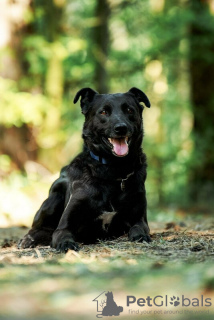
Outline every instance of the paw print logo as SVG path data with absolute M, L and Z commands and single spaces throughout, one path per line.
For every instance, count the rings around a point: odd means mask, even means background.
M 170 304 L 176 306 L 178 306 L 180 304 L 179 299 L 179 297 L 176 298 L 174 295 L 172 298 L 171 296 L 171 300 Z

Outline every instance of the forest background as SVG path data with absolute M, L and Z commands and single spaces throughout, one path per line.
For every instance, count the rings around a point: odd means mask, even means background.
M 187 210 L 190 212 L 209 213 L 214 204 L 214 132 L 213 128 L 214 110 L 214 93 L 212 80 L 214 72 L 214 1 L 210 0 L 159 0 L 132 1 L 110 0 L 63 0 L 33 1 L 25 0 L 9 1 L 5 0 L 1 2 L 0 45 L 0 164 L 1 194 L 2 200 L 0 206 L 2 226 L 18 222 L 29 224 L 39 203 L 47 192 L 50 184 L 57 175 L 61 167 L 67 164 L 82 149 L 81 132 L 83 121 L 79 106 L 72 103 L 74 95 L 80 88 L 89 86 L 101 93 L 125 92 L 134 85 L 147 93 L 153 107 L 144 111 L 144 126 L 145 130 L 144 149 L 148 158 L 148 170 L 147 189 L 149 209 Z M 12 196 L 13 202 L 8 200 Z
M 140 297 L 160 295 L 172 297 L 206 297 L 212 300 L 212 308 L 202 306 L 185 308 L 181 305 L 176 309 L 169 305 L 165 311 L 176 311 L 172 319 L 181 320 L 213 319 L 214 284 L 213 263 L 214 249 L 213 216 L 214 194 L 214 80 L 214 0 L 0 0 L 0 307 L 1 319 L 84 319 L 96 319 L 96 302 L 92 300 L 104 291 L 113 291 L 116 302 L 125 308 L 120 318 L 130 319 L 129 308 L 125 306 L 126 296 L 131 294 Z M 143 109 L 145 138 L 142 146 L 148 158 L 148 174 L 146 184 L 148 204 L 148 218 L 151 231 L 152 243 L 130 243 L 125 236 L 113 241 L 105 241 L 92 245 L 81 245 L 80 252 L 69 251 L 66 255 L 57 253 L 49 247 L 41 247 L 17 250 L 17 242 L 27 231 L 37 210 L 47 196 L 51 183 L 58 177 L 61 167 L 69 163 L 82 148 L 81 132 L 84 119 L 79 104 L 73 104 L 73 99 L 77 91 L 83 87 L 90 87 L 101 93 L 127 92 L 133 85 L 143 90 L 149 97 L 152 107 Z M 150 316 L 144 315 L 144 319 L 171 319 L 172 314 L 164 315 L 164 309 L 152 307 Z M 104 307 L 106 301 L 100 301 L 100 307 Z M 160 313 L 153 314 L 159 309 Z

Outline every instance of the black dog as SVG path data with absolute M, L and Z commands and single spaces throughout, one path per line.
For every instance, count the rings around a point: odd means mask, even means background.
M 106 295 L 107 299 L 106 300 L 106 305 L 103 309 L 102 311 L 102 315 L 107 316 L 119 316 L 120 313 L 123 312 L 123 307 L 121 306 L 117 306 L 117 305 L 114 300 L 113 295 L 113 293 L 108 291 L 105 295 Z
M 99 239 L 105 239 L 117 237 L 127 233 L 130 241 L 144 241 L 151 242 L 147 220 L 145 187 L 146 171 L 146 157 L 141 148 L 143 138 L 142 109 L 141 101 L 149 108 L 150 103 L 147 97 L 141 90 L 134 88 L 125 93 L 109 94 L 100 94 L 89 88 L 83 88 L 75 95 L 74 102 L 75 104 L 81 96 L 81 106 L 82 112 L 85 116 L 85 121 L 83 129 L 84 149 L 70 164 L 62 169 L 59 177 L 51 187 L 49 195 L 35 216 L 31 229 L 19 243 L 19 248 L 27 248 L 39 245 L 50 245 L 60 251 L 65 252 L 69 249 L 79 250 L 79 245 L 75 242 L 92 243 Z

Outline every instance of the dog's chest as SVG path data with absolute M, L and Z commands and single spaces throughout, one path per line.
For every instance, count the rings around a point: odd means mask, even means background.
M 97 220 L 101 220 L 102 222 L 102 226 L 103 230 L 107 231 L 109 226 L 111 223 L 113 218 L 117 212 L 116 211 L 110 212 L 108 212 L 104 211 L 97 219 Z
M 107 208 L 111 210 L 108 211 L 104 210 L 97 218 L 96 220 L 100 220 L 102 224 L 102 228 L 104 231 L 108 231 L 109 225 L 111 224 L 112 220 L 117 213 L 117 212 L 114 208 L 110 202 L 110 208 Z

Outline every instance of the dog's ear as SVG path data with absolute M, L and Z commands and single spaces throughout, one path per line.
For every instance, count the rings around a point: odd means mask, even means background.
M 74 103 L 74 104 L 78 101 L 80 96 L 81 96 L 80 104 L 81 106 L 82 112 L 85 116 L 88 111 L 90 107 L 90 103 L 93 99 L 94 97 L 97 93 L 96 91 L 90 88 L 84 88 L 80 90 L 79 90 L 75 96 L 73 101 Z
M 128 92 L 134 95 L 138 102 L 142 102 L 144 103 L 146 107 L 150 108 L 151 105 L 149 100 L 145 93 L 139 89 L 135 87 L 131 88 Z

